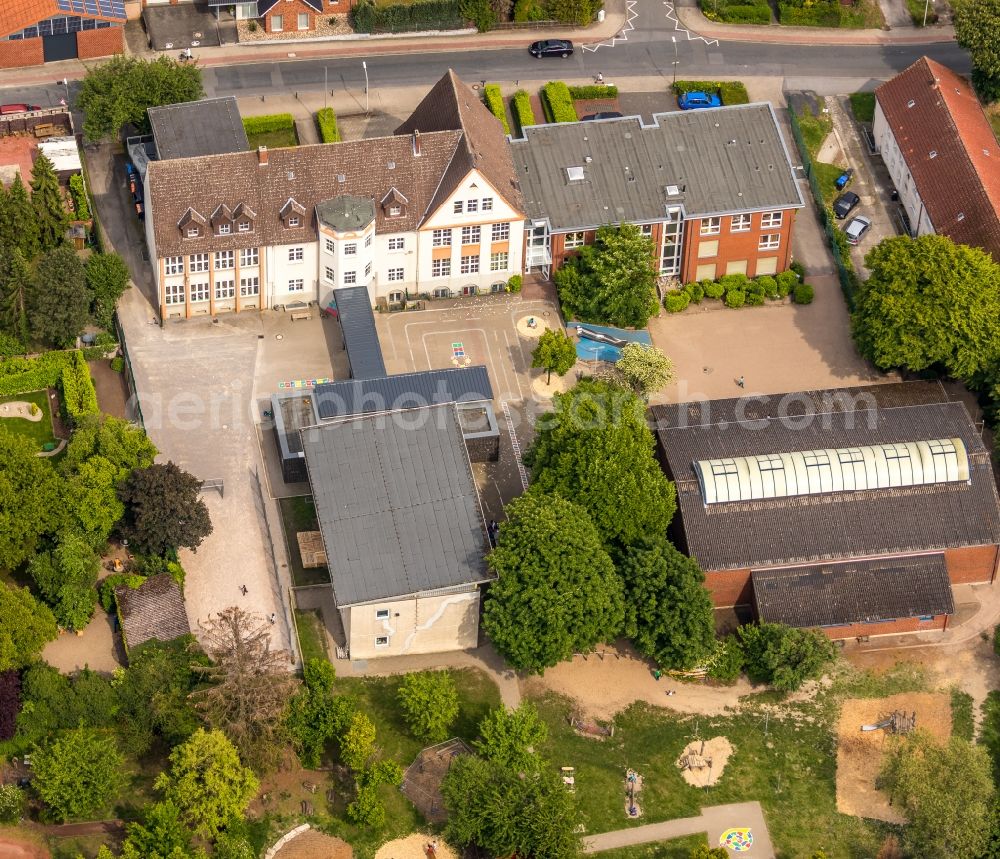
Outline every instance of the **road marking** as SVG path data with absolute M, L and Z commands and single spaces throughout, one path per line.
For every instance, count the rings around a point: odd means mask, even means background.
M 706 46 L 721 45 L 717 39 L 709 39 L 699 35 L 693 34 L 688 30 L 682 26 L 676 16 L 674 4 L 668 0 L 664 0 L 663 5 L 667 7 L 666 16 L 667 20 L 673 22 L 675 32 L 682 33 L 687 37 L 687 41 L 700 41 L 704 42 Z
M 639 16 L 635 9 L 638 0 L 627 0 L 626 5 L 626 23 L 616 36 L 612 37 L 609 41 L 600 42 L 595 45 L 583 45 L 583 51 L 595 52 L 601 47 L 613 47 L 619 42 L 628 42 L 627 33 L 635 29 L 634 20 Z

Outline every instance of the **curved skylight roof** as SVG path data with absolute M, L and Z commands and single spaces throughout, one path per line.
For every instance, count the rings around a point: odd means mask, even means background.
M 694 465 L 705 504 L 757 500 L 801 495 L 914 486 L 950 482 L 967 482 L 970 472 L 967 450 L 961 439 L 954 438 L 835 449 L 826 449 L 696 461 Z

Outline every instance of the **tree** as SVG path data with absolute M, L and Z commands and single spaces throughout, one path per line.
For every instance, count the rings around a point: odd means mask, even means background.
M 565 317 L 583 321 L 625 327 L 643 328 L 658 309 L 655 290 L 657 273 L 653 263 L 654 252 L 651 240 L 642 235 L 638 226 L 623 223 L 620 227 L 606 226 L 598 228 L 594 244 L 583 247 L 578 255 L 566 261 L 554 276 Z
M 351 719 L 346 732 L 341 740 L 341 758 L 345 765 L 355 773 L 361 773 L 373 762 L 378 752 L 375 742 L 376 736 L 376 729 L 370 718 L 362 712 L 355 712 Z
M 64 822 L 69 820 L 90 818 L 106 809 L 124 785 L 123 769 L 124 759 L 112 737 L 90 728 L 74 728 L 59 735 L 42 747 L 36 746 L 32 756 L 33 786 L 55 819 Z
M 175 852 L 179 852 L 184 857 L 188 857 L 191 846 L 191 833 L 182 818 L 180 809 L 172 801 L 161 801 L 153 804 L 146 809 L 142 823 L 130 823 L 127 828 L 126 850 L 130 850 L 143 859 L 173 859 Z
M 75 429 L 60 466 L 62 473 L 70 480 L 83 464 L 96 457 L 110 462 L 115 468 L 113 479 L 116 485 L 126 479 L 134 469 L 150 467 L 158 452 L 145 432 L 124 420 L 107 416 L 90 416 L 82 419 Z
M 914 239 L 904 236 L 884 240 L 865 256 L 870 276 L 860 289 L 852 322 L 855 339 L 861 352 L 881 369 L 900 367 L 916 372 L 934 368 L 966 381 L 994 366 L 1000 353 L 1000 329 L 994 324 L 1000 313 L 1000 268 L 983 249 L 957 245 L 944 236 L 927 235 Z
M 85 277 L 91 300 L 91 313 L 96 323 L 106 329 L 111 329 L 113 322 L 113 316 L 118 300 L 129 286 L 130 273 L 122 257 L 115 253 L 95 253 L 85 263 Z
M 524 701 L 516 709 L 510 710 L 503 706 L 491 710 L 479 725 L 480 737 L 474 744 L 479 754 L 485 759 L 504 769 L 514 772 L 535 771 L 540 768 L 537 759 L 541 747 L 548 739 L 548 728 L 532 702 Z
M 27 315 L 28 297 L 34 285 L 31 274 L 23 254 L 19 248 L 14 247 L 9 254 L 3 254 L 0 258 L 0 323 L 3 331 L 18 339 L 23 345 L 28 339 L 28 319 Z
M 995 793 L 989 757 L 985 749 L 954 736 L 945 743 L 939 743 L 923 730 L 893 743 L 881 774 L 882 784 L 910 821 L 904 832 L 905 843 L 911 855 L 955 859 L 977 859 L 985 851 L 990 830 L 992 801 Z
M 407 674 L 400 685 L 398 693 L 398 703 L 410 730 L 417 739 L 432 744 L 440 743 L 448 738 L 450 729 L 459 713 L 459 699 L 454 680 L 448 671 L 432 671 Z
M 557 495 L 546 494 L 535 485 L 507 507 L 508 520 L 503 527 L 499 544 L 489 555 L 489 565 L 499 575 L 488 594 L 483 617 L 483 628 L 513 667 L 537 673 L 620 633 L 624 615 L 622 586 L 593 522 L 583 509 Z
M 71 347 L 87 322 L 89 311 L 89 295 L 86 288 L 83 266 L 73 248 L 65 244 L 42 255 L 37 266 L 34 287 L 30 293 L 27 309 L 29 325 L 33 335 L 39 339 L 56 347 Z
M 50 610 L 44 605 L 37 602 L 26 588 L 17 588 L 0 581 L 0 671 L 24 667 L 34 659 L 48 641 L 54 640 L 58 633 L 56 623 Z
M 32 170 L 32 202 L 38 227 L 41 250 L 45 252 L 52 250 L 64 244 L 66 240 L 66 232 L 69 221 L 64 200 L 52 161 L 41 153 L 35 161 Z
M 6 246 L 20 251 L 26 261 L 31 261 L 38 255 L 40 248 L 39 229 L 30 195 L 19 172 L 15 177 L 6 197 L 4 220 L 4 226 L 0 228 L 3 232 Z
M 982 99 L 987 102 L 1000 99 L 1000 0 L 963 0 L 954 6 L 953 13 L 956 38 L 959 44 L 970 53 L 973 67 L 972 82 Z
M 676 488 L 665 477 L 654 455 L 655 441 L 645 422 L 645 407 L 633 394 L 607 382 L 585 379 L 569 391 L 554 397 L 555 410 L 540 417 L 535 442 L 524 459 L 532 471 L 533 484 L 544 492 L 557 494 L 584 508 L 590 515 L 606 546 L 617 551 L 647 537 L 664 535 L 676 508 Z
M 16 784 L 0 784 L 0 824 L 17 824 L 23 814 L 25 799 L 23 791 Z
M 259 786 L 258 781 L 252 770 L 244 766 L 235 747 L 221 731 L 198 729 L 188 740 L 173 749 L 170 755 L 170 770 L 159 775 L 154 785 L 162 793 L 165 801 L 172 802 L 180 811 L 182 820 L 197 834 L 206 838 L 212 838 L 232 821 L 242 817 Z
M 61 627 L 76 630 L 83 629 L 91 620 L 97 600 L 97 594 L 95 588 L 99 571 L 99 560 L 86 537 L 76 531 L 68 530 L 60 533 L 55 548 L 50 552 L 39 553 L 30 561 L 28 569 L 44 598 L 52 608 L 55 618 Z
M 551 384 L 551 375 L 554 371 L 558 376 L 562 377 L 572 368 L 576 361 L 576 347 L 574 341 L 561 329 L 549 329 L 542 333 L 536 346 L 532 353 L 532 367 L 547 370 L 546 384 Z
M 221 729 L 233 743 L 244 761 L 259 771 L 266 771 L 275 765 L 286 739 L 284 717 L 288 701 L 298 687 L 298 681 L 288 673 L 290 661 L 286 650 L 272 650 L 270 626 L 257 617 L 234 606 L 217 613 L 204 628 L 203 641 L 211 663 L 206 666 L 194 666 L 194 671 L 212 684 L 191 694 L 192 699 L 211 727 Z
M 303 766 L 308 769 L 319 768 L 326 743 L 343 732 L 349 723 L 355 703 L 347 696 L 334 697 L 333 690 L 335 675 L 333 666 L 326 659 L 314 658 L 307 661 L 304 666 L 304 686 L 291 700 L 286 720 L 286 727 Z
M 161 555 L 181 547 L 196 549 L 213 530 L 206 505 L 199 495 L 202 482 L 170 461 L 165 464 L 154 464 L 135 470 L 125 482 L 119 493 L 120 500 L 127 506 L 121 532 L 139 552 Z
M 645 541 L 629 549 L 619 567 L 624 582 L 626 612 L 625 631 L 640 652 L 664 668 L 686 670 L 700 664 L 712 654 L 715 648 L 714 616 L 712 600 L 704 584 L 705 576 L 695 560 L 682 554 L 664 537 Z
M 16 720 L 22 706 L 20 674 L 16 669 L 9 668 L 0 672 L 0 743 L 14 737 L 16 730 Z
M 794 628 L 775 623 L 760 622 L 741 626 L 737 632 L 744 655 L 746 671 L 749 678 L 755 683 L 768 683 L 781 691 L 795 691 L 807 680 L 818 678 L 826 666 L 836 660 L 837 652 L 833 642 L 819 630 Z
M 398 785 L 402 780 L 403 773 L 397 761 L 382 759 L 380 750 L 376 744 L 376 728 L 365 713 L 355 712 L 340 742 L 341 760 L 355 775 L 355 797 L 348 807 L 348 816 L 353 822 L 370 827 L 380 827 L 385 819 L 385 809 L 378 795 L 378 786 L 385 784 Z
M 11 570 L 17 567 L 34 553 L 42 536 L 57 529 L 65 515 L 61 497 L 58 477 L 47 459 L 37 457 L 35 448 L 25 437 L 11 433 L 0 427 L 0 568 Z
M 118 55 L 110 61 L 90 68 L 83 80 L 75 108 L 85 115 L 84 136 L 91 141 L 114 137 L 125 124 L 132 124 L 144 133 L 149 131 L 147 111 L 149 107 L 195 101 L 204 96 L 200 69 L 190 64 L 183 64 L 164 56 L 151 61 Z
M 636 342 L 630 342 L 622 349 L 620 357 L 615 365 L 618 372 L 626 383 L 638 396 L 647 401 L 651 395 L 665 387 L 674 377 L 674 367 L 672 361 L 659 349 L 653 346 Z

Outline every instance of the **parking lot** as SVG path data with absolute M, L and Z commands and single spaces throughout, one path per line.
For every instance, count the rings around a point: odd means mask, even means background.
M 180 50 L 184 48 L 215 46 L 238 43 L 234 14 L 226 7 L 215 7 L 219 18 L 203 0 L 196 0 L 196 2 L 176 5 L 150 6 L 143 10 L 142 16 L 149 46 L 155 50 Z

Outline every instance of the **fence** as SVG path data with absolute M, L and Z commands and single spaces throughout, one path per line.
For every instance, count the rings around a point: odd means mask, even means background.
M 813 161 L 805 142 L 797 117 L 793 109 L 789 108 L 788 113 L 793 134 L 815 202 L 818 208 L 820 217 L 837 270 L 839 281 L 849 309 L 853 312 L 856 304 L 855 297 L 858 281 L 843 235 L 836 227 L 813 169 Z
M 132 414 L 128 414 L 129 419 L 135 422 L 145 431 L 144 421 L 137 387 L 123 327 L 116 313 L 114 323 L 124 364 L 124 373 L 128 390 L 130 395 L 129 400 Z

